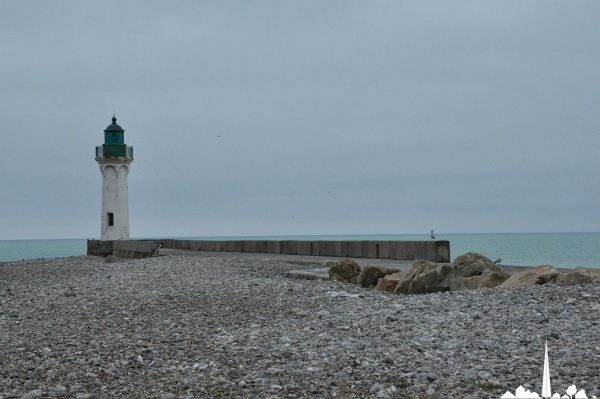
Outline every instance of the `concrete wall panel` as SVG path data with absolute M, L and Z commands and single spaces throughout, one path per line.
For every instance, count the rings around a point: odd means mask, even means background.
M 313 256 L 317 256 L 319 253 L 319 241 L 300 240 L 296 242 L 296 250 L 298 255 Z
M 268 253 L 276 254 L 280 254 L 281 252 L 281 241 L 277 240 L 273 240 L 275 241 L 269 241 L 268 244 Z
M 257 241 L 255 240 L 248 240 L 244 242 L 245 246 L 243 248 L 243 252 L 250 253 L 256 253 L 260 251 L 257 251 Z
M 415 254 L 415 246 L 413 241 L 407 241 L 403 242 L 405 250 L 405 255 L 407 260 L 412 260 L 416 259 Z
M 227 246 L 227 241 L 215 241 L 215 251 L 218 252 L 226 252 L 227 250 L 228 244 Z
M 154 241 L 136 240 L 103 241 L 97 240 L 88 240 L 88 254 L 93 255 L 101 252 L 112 253 L 116 250 L 132 252 L 127 256 L 135 257 L 139 253 L 153 252 L 158 242 L 165 248 L 217 252 L 265 253 L 313 256 L 320 256 L 407 260 L 422 259 L 438 262 L 450 262 L 450 243 L 446 241 L 368 241 L 364 240 L 348 241 L 323 240 L 319 241 L 303 240 L 190 240 L 162 239 Z
M 268 253 L 269 247 L 268 241 L 266 240 L 260 240 L 256 241 L 256 252 L 259 253 Z
M 319 241 L 310 241 L 310 251 L 311 249 L 310 255 L 313 256 L 318 256 L 320 251 L 319 247 L 320 243 Z
M 421 259 L 425 260 L 427 259 L 426 252 L 426 246 L 425 241 L 413 241 L 414 251 L 414 259 Z
M 368 245 L 368 241 L 347 241 L 347 257 L 354 258 L 368 258 Z
M 340 243 L 341 249 L 340 247 L 341 257 L 348 258 L 349 256 L 349 246 L 348 241 L 341 241 Z
M 450 243 L 449 241 L 436 241 L 435 246 L 435 261 L 438 262 L 443 262 L 447 263 L 451 262 Z
M 242 246 L 243 242 L 240 240 L 235 240 L 233 241 L 223 241 L 226 243 L 227 251 L 230 252 L 242 252 Z
M 305 256 L 310 255 L 310 246 L 308 242 L 306 241 L 297 241 L 296 244 L 296 254 Z
M 380 259 L 389 259 L 390 253 L 389 249 L 390 247 L 390 241 L 367 241 L 367 256 L 365 256 L 369 258 Z
M 107 256 L 111 254 L 118 257 L 130 259 L 135 259 L 151 257 L 159 246 L 159 242 L 155 241 L 135 240 L 116 240 L 114 241 L 110 241 L 112 248 L 112 252 L 103 256 Z
M 87 255 L 94 256 L 98 256 L 105 257 L 113 253 L 113 248 L 112 241 L 100 240 L 88 240 L 87 245 Z
M 213 245 L 210 241 L 206 240 L 200 240 L 196 242 L 198 243 L 197 248 L 198 251 L 206 251 L 211 252 L 213 247 L 211 246 Z
M 322 256 L 341 257 L 341 241 L 327 241 L 323 240 L 319 242 L 319 255 Z
M 297 255 L 298 251 L 297 247 L 298 241 L 294 240 L 282 240 L 281 243 L 281 253 L 284 254 Z
M 369 241 L 363 240 L 359 241 L 356 241 L 355 252 L 357 255 L 357 257 L 368 258 L 370 257 L 368 252 L 369 246 Z

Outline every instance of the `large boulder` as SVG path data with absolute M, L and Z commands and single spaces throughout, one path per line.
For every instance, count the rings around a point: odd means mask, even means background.
M 476 276 L 464 277 L 453 273 L 447 277 L 445 281 L 441 285 L 449 291 L 455 291 L 474 290 L 480 288 L 480 276 Z
M 447 287 L 449 291 L 456 291 L 473 290 L 483 288 L 493 288 L 499 286 L 511 276 L 502 270 L 502 271 L 485 270 L 482 275 L 478 275 L 466 277 L 461 276 L 457 274 L 449 275 L 442 286 Z
M 407 272 L 402 274 L 394 290 L 394 294 L 419 294 L 439 292 L 449 291 L 450 289 L 446 280 L 448 277 L 453 275 L 454 270 L 452 266 L 448 264 L 439 264 L 424 260 L 415 260 Z
M 458 276 L 467 277 L 478 276 L 482 275 L 485 271 L 489 270 L 501 273 L 505 271 L 502 268 L 483 255 L 474 252 L 470 252 L 459 256 L 453 262 L 454 267 Z
M 391 269 L 380 266 L 370 265 L 366 265 L 362 270 L 359 275 L 357 280 L 357 284 L 363 287 L 367 288 L 377 286 L 379 279 L 394 273 L 399 272 L 399 269 Z
M 563 274 L 551 265 L 541 265 L 534 268 L 515 273 L 502 284 L 503 287 L 522 286 L 528 286 L 548 284 L 553 284 L 561 281 Z
M 506 280 L 510 278 L 510 274 L 509 274 L 503 270 L 498 271 L 494 270 L 486 270 L 481 274 L 479 281 L 479 288 L 494 288 L 502 285 Z
M 397 272 L 385 276 L 379 279 L 375 288 L 376 290 L 393 293 L 396 286 L 402 275 L 402 272 Z
M 329 276 L 331 280 L 334 280 L 349 283 L 356 284 L 359 275 L 361 271 L 360 266 L 355 262 L 349 259 L 342 259 L 342 260 L 333 265 L 329 270 Z
M 600 270 L 596 269 L 596 272 L 592 271 L 594 269 L 587 269 L 582 267 L 578 267 L 573 270 L 569 272 L 565 273 L 561 280 L 561 283 L 566 286 L 573 286 L 578 285 L 589 284 L 594 281 L 594 274 L 597 274 L 600 278 Z
M 574 271 L 579 271 L 584 272 L 590 275 L 591 276 L 593 281 L 600 280 L 600 268 L 587 268 L 579 266 L 574 269 Z
M 600 280 L 600 268 L 587 268 L 579 266 L 575 268 L 572 272 L 582 273 L 590 276 L 592 280 L 592 282 L 596 282 Z

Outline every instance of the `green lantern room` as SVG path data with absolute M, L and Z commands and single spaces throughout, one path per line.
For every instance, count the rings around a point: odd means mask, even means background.
M 104 143 L 101 148 L 97 148 L 97 157 L 110 158 L 129 158 L 133 157 L 132 147 L 128 147 L 124 142 L 124 130 L 116 122 L 116 118 L 114 115 L 112 119 L 112 124 L 107 127 L 104 131 L 105 135 Z

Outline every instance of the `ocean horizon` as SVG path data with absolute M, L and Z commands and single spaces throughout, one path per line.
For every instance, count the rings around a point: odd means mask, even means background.
M 458 233 L 436 234 L 436 239 L 450 241 L 451 259 L 468 252 L 478 252 L 493 260 L 503 253 L 503 265 L 533 266 L 548 264 L 562 268 L 573 268 L 579 266 L 600 268 L 600 231 L 590 233 Z M 35 239 L 33 240 L 0 240 L 0 262 L 6 262 L 42 258 L 50 258 L 86 255 L 87 239 Z M 164 237 L 163 238 L 218 240 L 288 240 L 292 239 L 301 240 L 429 240 L 429 234 L 371 234 L 355 235 L 296 235 L 240 236 Z M 131 239 L 150 239 L 147 237 Z

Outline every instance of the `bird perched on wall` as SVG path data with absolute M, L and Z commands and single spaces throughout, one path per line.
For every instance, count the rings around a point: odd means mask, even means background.
M 430 238 L 433 240 L 435 240 L 435 237 L 434 230 L 431 230 L 430 234 Z
M 503 258 L 502 259 L 503 254 L 501 252 L 498 257 L 494 262 L 496 264 L 500 264 L 502 262 Z

